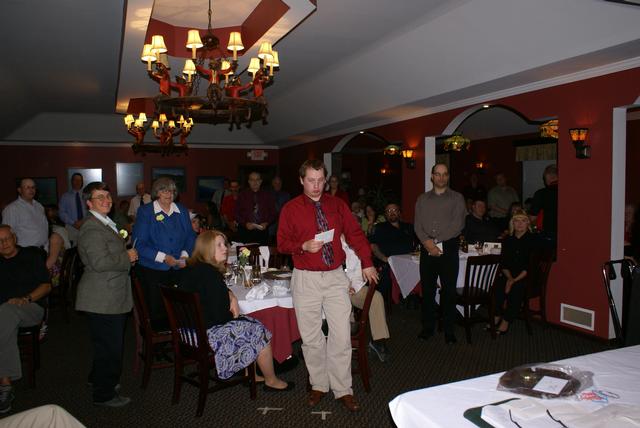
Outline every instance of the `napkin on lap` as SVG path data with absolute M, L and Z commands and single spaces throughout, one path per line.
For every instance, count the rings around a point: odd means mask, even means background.
M 270 291 L 268 285 L 263 283 L 259 285 L 255 286 L 248 292 L 246 296 L 246 300 L 250 301 L 253 300 L 260 300 L 265 298 L 265 297 L 268 293 Z

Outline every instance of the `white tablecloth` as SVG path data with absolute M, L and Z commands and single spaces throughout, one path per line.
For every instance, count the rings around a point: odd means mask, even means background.
M 416 286 L 420 280 L 419 265 L 419 256 L 414 256 L 410 254 L 390 256 L 388 260 L 391 269 L 397 281 L 403 297 L 406 298 Z M 464 280 L 468 256 L 478 256 L 475 250 L 469 249 L 469 253 L 459 252 L 459 259 L 460 261 L 457 282 L 457 288 L 462 288 L 464 285 Z
M 229 288 L 238 299 L 240 310 L 242 314 L 247 314 L 272 307 L 276 307 L 277 306 L 285 308 L 293 308 L 292 298 L 290 294 L 283 297 L 275 297 L 271 294 L 267 295 L 267 297 L 261 300 L 246 300 L 246 294 L 251 290 L 240 286 L 234 286 Z
M 459 427 L 476 427 L 476 425 L 464 418 L 463 414 L 467 409 L 514 398 L 526 397 L 496 390 L 499 378 L 503 373 L 491 375 L 404 393 L 393 399 L 389 404 L 393 419 L 398 428 Z M 575 366 L 580 369 L 593 372 L 594 388 L 609 391 L 619 395 L 621 399 L 610 399 L 609 404 L 625 404 L 640 405 L 640 345 L 582 356 L 559 361 L 557 363 Z M 588 406 L 593 404 L 572 400 L 571 403 Z M 542 402 L 545 400 L 533 399 Z M 555 402 L 560 400 L 547 400 Z

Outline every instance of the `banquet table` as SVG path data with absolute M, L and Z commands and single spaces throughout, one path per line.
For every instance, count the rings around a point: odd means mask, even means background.
M 419 264 L 419 255 L 407 254 L 390 256 L 388 260 L 391 270 L 392 276 L 392 287 L 391 296 L 394 303 L 400 302 L 400 295 L 405 298 L 415 290 L 419 294 L 421 294 Z M 470 248 L 468 253 L 459 252 L 459 269 L 456 288 L 462 288 L 464 284 L 466 266 L 468 257 L 479 255 L 475 250 Z
M 388 405 L 397 428 L 462 427 L 477 427 L 474 423 L 464 418 L 463 413 L 468 409 L 514 398 L 528 398 L 549 407 L 569 403 L 584 409 L 594 410 L 601 408 L 605 405 L 587 401 L 579 401 L 573 398 L 546 400 L 496 390 L 500 376 L 504 373 L 490 375 L 408 392 L 395 397 Z M 587 391 L 594 390 L 605 391 L 611 395 L 607 404 L 633 405 L 640 406 L 640 345 L 586 355 L 555 362 L 559 364 L 574 366 L 584 371 L 593 372 L 593 386 L 588 387 Z
M 295 314 L 293 307 L 292 298 L 290 294 L 280 297 L 274 297 L 271 293 L 262 299 L 247 300 L 246 296 L 250 289 L 239 286 L 234 286 L 229 288 L 237 297 L 241 313 L 248 315 L 261 321 L 272 334 L 272 348 L 274 359 L 280 363 L 286 360 L 292 353 L 292 343 L 300 339 L 300 334 L 298 330 Z

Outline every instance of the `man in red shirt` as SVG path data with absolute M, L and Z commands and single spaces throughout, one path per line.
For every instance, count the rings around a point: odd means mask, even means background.
M 225 223 L 232 232 L 237 232 L 237 223 L 235 220 L 235 212 L 236 202 L 238 197 L 240 186 L 239 182 L 236 180 L 231 180 L 229 184 L 229 189 L 230 193 L 222 198 L 222 201 L 220 211 L 221 216 Z
M 326 168 L 320 160 L 308 160 L 300 166 L 299 174 L 304 193 L 288 202 L 281 211 L 277 236 L 278 250 L 282 253 L 292 253 L 294 268 L 291 285 L 294 306 L 299 329 L 303 342 L 302 348 L 312 388 L 308 397 L 308 404 L 314 407 L 331 388 L 336 398 L 350 411 L 359 411 L 359 406 L 353 396 L 351 372 L 351 359 L 350 322 L 351 304 L 348 292 L 350 283 L 342 267 L 345 257 L 340 238 L 343 233 L 347 242 L 361 260 L 363 279 L 377 284 L 378 276 L 372 262 L 370 245 L 346 203 L 340 199 L 323 193 L 326 177 Z M 330 241 L 316 240 L 316 234 L 333 230 L 333 237 Z M 321 330 L 323 310 L 329 327 L 329 335 L 327 340 Z

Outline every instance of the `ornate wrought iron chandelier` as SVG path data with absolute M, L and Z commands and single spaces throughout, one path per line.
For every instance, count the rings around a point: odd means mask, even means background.
M 444 140 L 443 145 L 443 149 L 446 151 L 460 151 L 464 149 L 469 150 L 471 144 L 471 140 L 465 137 L 461 134 L 455 134 L 450 137 Z
M 189 29 L 185 46 L 192 51 L 192 58 L 186 60 L 181 76 L 176 76 L 175 82 L 171 80 L 167 49 L 162 35 L 154 35 L 150 44 L 144 44 L 141 60 L 147 64 L 147 72 L 150 78 L 158 82 L 160 93 L 154 99 L 155 109 L 153 121 L 149 124 L 145 114 L 137 112 L 124 117 L 128 132 L 136 138 L 133 148 L 134 152 L 159 152 L 163 154 L 181 153 L 187 150 L 186 139 L 195 123 L 228 124 L 229 130 L 240 129 L 243 124 L 249 128 L 255 120 L 267 124 L 268 109 L 264 89 L 274 83 L 274 71 L 280 66 L 278 52 L 273 50 L 270 42 L 262 40 L 257 58 L 251 58 L 247 71 L 252 75 L 252 80 L 244 85 L 236 73 L 238 66 L 238 52 L 244 49 L 240 32 L 231 32 L 226 50 L 233 52 L 231 57 L 220 48 L 220 39 L 213 33 L 211 0 L 208 5 L 208 29 L 202 37 L 199 30 Z M 159 144 L 144 144 L 144 136 L 149 127 L 153 128 L 153 135 L 159 140 Z M 174 144 L 173 138 L 179 136 L 181 141 L 178 145 Z M 204 82 L 205 89 L 199 94 L 200 84 Z

